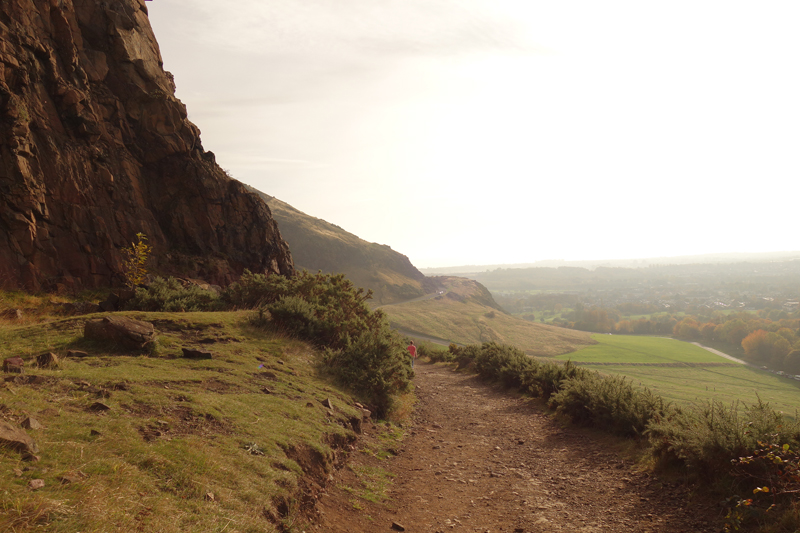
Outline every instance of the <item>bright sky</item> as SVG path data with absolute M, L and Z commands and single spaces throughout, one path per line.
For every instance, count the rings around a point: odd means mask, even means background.
M 190 119 L 201 128 L 203 144 L 234 177 L 313 216 L 332 222 L 368 241 L 388 244 L 420 267 L 531 262 L 544 259 L 616 259 L 708 253 L 800 250 L 798 219 L 800 173 L 800 2 L 717 0 L 626 1 L 612 0 L 155 0 L 147 4 L 166 68 L 175 75 L 178 97 L 187 105 Z

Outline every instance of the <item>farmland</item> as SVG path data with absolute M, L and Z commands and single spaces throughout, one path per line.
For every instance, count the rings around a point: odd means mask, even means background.
M 741 401 L 749 404 L 756 402 L 759 397 L 776 409 L 793 416 L 800 407 L 800 382 L 775 375 L 769 372 L 749 366 L 734 363 L 692 344 L 673 339 L 656 337 L 609 335 L 592 335 L 598 344 L 586 347 L 570 354 L 558 356 L 558 360 L 568 360 L 591 367 L 605 374 L 615 374 L 627 376 L 634 384 L 646 387 L 668 400 L 683 403 L 688 403 L 706 400 L 714 400 L 729 404 Z

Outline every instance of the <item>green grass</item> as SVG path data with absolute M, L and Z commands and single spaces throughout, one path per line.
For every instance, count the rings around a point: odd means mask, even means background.
M 692 344 L 668 338 L 656 337 L 595 334 L 591 336 L 599 343 L 594 345 L 585 347 L 571 354 L 557 357 L 557 359 L 570 359 L 576 362 L 643 363 L 693 363 L 726 362 L 728 361 L 710 352 Z
M 29 325 L 0 327 L 0 341 L 4 356 L 20 355 L 26 362 L 26 374 L 43 378 L 41 383 L 0 382 L 0 416 L 16 425 L 30 415 L 45 427 L 27 431 L 40 446 L 40 462 L 24 463 L 17 452 L 0 448 L 0 488 L 0 530 L 22 532 L 42 527 L 50 532 L 98 531 L 158 531 L 167 533 L 187 531 L 275 531 L 275 524 L 265 518 L 282 501 L 292 510 L 299 477 L 306 471 L 330 468 L 325 458 L 332 458 L 331 442 L 350 442 L 354 437 L 348 419 L 359 414 L 351 397 L 325 380 L 316 370 L 314 352 L 307 344 L 250 328 L 245 313 L 123 313 L 155 324 L 160 338 L 157 357 L 89 343 L 81 338 L 85 316 Z M 33 355 L 52 350 L 62 358 L 60 369 L 47 370 L 32 368 Z M 195 361 L 180 358 L 181 347 L 203 348 L 215 354 L 213 360 Z M 69 348 L 90 352 L 86 358 L 63 358 Z M 99 414 L 87 409 L 98 400 L 112 408 Z M 44 479 L 45 487 L 33 492 L 26 487 L 31 479 Z M 63 485 L 61 476 L 75 474 L 77 481 Z M 327 397 L 335 404 L 332 413 L 321 404 Z
M 468 300 L 470 293 L 464 293 L 465 301 L 459 301 L 446 297 L 442 297 L 381 307 L 391 321 L 392 326 L 408 332 L 431 336 L 459 344 L 474 344 L 486 342 L 494 342 L 516 346 L 528 354 L 547 357 L 572 352 L 581 347 L 594 343 L 589 333 L 531 322 L 503 313 L 481 303 Z M 452 285 L 447 288 L 453 292 L 459 290 L 470 290 Z
M 598 344 L 556 358 L 562 360 L 570 359 L 577 364 L 592 363 L 586 366 L 606 374 L 616 374 L 626 376 L 636 385 L 644 386 L 668 400 L 685 403 L 712 399 L 729 405 L 739 401 L 753 403 L 760 397 L 774 408 L 792 417 L 800 407 L 800 382 L 747 366 L 734 363 L 692 344 L 670 338 L 595 334 Z

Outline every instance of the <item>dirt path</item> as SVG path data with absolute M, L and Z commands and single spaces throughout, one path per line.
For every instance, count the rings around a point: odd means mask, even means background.
M 697 342 L 690 343 L 695 345 L 717 355 L 742 365 L 751 366 L 756 366 L 747 362 L 729 355 L 716 349 L 705 346 Z
M 391 531 L 393 522 L 409 532 L 497 532 L 518 533 L 563 531 L 567 532 L 688 533 L 719 531 L 718 510 L 706 504 L 690 504 L 686 488 L 662 482 L 634 470 L 633 465 L 613 453 L 603 439 L 576 428 L 561 428 L 529 400 L 518 398 L 481 383 L 476 377 L 455 372 L 444 366 L 418 364 L 416 378 L 419 400 L 414 423 L 397 456 L 383 461 L 367 453 L 352 453 L 350 466 L 339 471 L 318 505 L 319 515 L 305 530 L 344 533 Z M 395 476 L 385 503 L 372 503 L 354 496 L 366 473 L 378 468 L 390 471 Z M 369 448 L 369 440 L 379 438 L 372 428 L 360 448 Z

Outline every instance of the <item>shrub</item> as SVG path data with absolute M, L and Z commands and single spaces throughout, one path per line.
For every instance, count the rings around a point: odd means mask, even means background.
M 238 281 L 228 286 L 221 295 L 222 300 L 229 308 L 255 309 L 278 300 L 282 297 L 293 295 L 293 289 L 290 278 L 279 275 L 272 275 L 254 274 L 246 269 Z
M 351 387 L 369 404 L 374 407 L 378 416 L 384 416 L 392 407 L 394 395 L 409 388 L 411 375 L 406 350 L 396 333 L 387 328 L 375 331 L 365 331 L 353 338 L 348 338 L 345 346 L 336 350 L 328 348 L 324 350 L 323 361 L 328 370 L 342 383 Z
M 663 414 L 668 406 L 661 397 L 655 395 L 647 389 L 637 389 L 622 376 L 604 376 L 592 371 L 564 381 L 561 390 L 550 397 L 549 405 L 560 413 L 566 415 L 575 423 L 601 428 L 616 434 L 627 437 L 638 437 L 642 435 L 650 422 L 655 417 Z
M 526 371 L 535 366 L 536 362 L 519 349 L 512 346 L 489 342 L 482 345 L 474 361 L 476 370 L 481 377 L 502 382 L 507 387 L 519 389 L 522 385 L 523 377 Z
M 750 455 L 759 447 L 759 442 L 771 442 L 774 435 L 783 435 L 777 444 L 797 442 L 800 431 L 798 424 L 787 419 L 759 399 L 758 403 L 726 406 L 716 401 L 706 402 L 690 408 L 673 407 L 662 416 L 656 417 L 649 425 L 646 432 L 651 443 L 653 456 L 663 464 L 678 464 L 697 474 L 701 479 L 718 477 L 720 473 L 730 471 L 731 461 Z
M 137 288 L 134 297 L 126 305 L 126 309 L 132 310 L 176 312 L 211 311 L 219 308 L 221 304 L 218 294 L 211 290 L 206 290 L 194 285 L 183 287 L 179 281 L 171 277 L 167 279 L 158 277 L 146 288 Z
M 136 233 L 137 242 L 133 243 L 129 247 L 122 250 L 125 257 L 123 265 L 123 275 L 126 284 L 129 288 L 133 289 L 145 282 L 147 273 L 146 267 L 152 248 L 146 243 L 147 237 L 142 233 Z
M 436 344 L 429 342 L 421 342 L 417 348 L 418 354 L 420 356 L 428 357 L 431 362 L 450 362 L 454 361 L 454 357 L 451 351 Z
M 259 306 L 250 323 L 262 327 L 270 326 L 313 343 L 323 350 L 322 364 L 343 384 L 349 387 L 374 408 L 379 416 L 383 416 L 391 406 L 393 395 L 406 389 L 410 383 L 411 371 L 406 349 L 399 335 L 391 329 L 383 311 L 371 311 L 366 302 L 372 294 L 356 288 L 343 275 L 313 274 L 304 271 L 292 278 L 275 275 L 267 276 L 246 272 L 238 283 L 232 285 L 223 296 L 228 305 L 239 307 Z
M 564 382 L 571 379 L 588 374 L 590 371 L 580 368 L 568 360 L 563 365 L 549 361 L 541 364 L 529 375 L 523 381 L 525 387 L 525 391 L 535 396 L 541 397 L 546 400 L 561 389 Z

